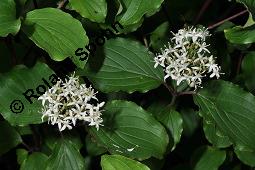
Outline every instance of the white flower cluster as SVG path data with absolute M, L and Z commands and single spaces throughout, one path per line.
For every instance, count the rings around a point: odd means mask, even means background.
M 215 77 L 218 79 L 220 76 L 220 67 L 215 62 L 213 55 L 210 55 L 210 51 L 206 48 L 210 45 L 205 42 L 206 38 L 210 35 L 207 29 L 203 28 L 195 28 L 191 27 L 186 29 L 181 29 L 175 34 L 173 33 L 174 36 L 168 44 L 161 54 L 157 55 L 154 59 L 155 63 L 154 67 L 156 68 L 159 65 L 163 67 L 166 74 L 164 78 L 165 80 L 170 77 L 177 82 L 177 87 L 182 81 L 186 81 L 190 87 L 197 89 L 197 87 L 201 87 L 202 79 L 204 77 L 208 74 L 210 74 L 210 78 Z
M 85 84 L 80 84 L 78 78 L 73 75 L 64 81 L 60 80 L 51 88 L 44 94 L 37 99 L 42 101 L 43 108 L 42 112 L 43 116 L 42 117 L 42 121 L 45 116 L 48 117 L 48 123 L 50 122 L 52 125 L 57 124 L 60 131 L 63 131 L 65 128 L 72 129 L 72 126 L 75 126 L 77 120 L 88 121 L 90 126 L 95 126 L 98 130 L 100 125 L 102 125 L 103 120 L 101 117 L 101 113 L 100 109 L 104 104 L 104 102 L 100 103 L 97 102 L 96 93 L 91 86 L 87 88 Z M 96 105 L 92 104 L 93 100 L 97 103 Z

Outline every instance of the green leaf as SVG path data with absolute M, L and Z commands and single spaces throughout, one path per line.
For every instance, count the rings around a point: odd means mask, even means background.
M 227 135 L 224 134 L 217 126 L 214 121 L 209 121 L 204 119 L 203 123 L 203 127 L 205 135 L 208 141 L 214 145 L 215 147 L 220 148 L 224 148 L 229 146 L 233 144 L 232 143 Z
M 225 35 L 226 39 L 232 43 L 237 44 L 249 44 L 255 42 L 255 25 L 251 25 L 253 26 L 245 27 L 237 26 L 233 28 L 224 30 Z
M 107 149 L 103 147 L 98 146 L 98 145 L 88 134 L 86 137 L 86 148 L 89 155 L 94 156 L 100 155 L 108 151 L 107 150 Z
M 152 103 L 146 110 L 151 113 L 154 117 L 158 117 L 156 116 L 163 111 L 168 104 L 169 103 L 165 102 L 159 101 L 161 102 L 156 101 Z
M 224 148 L 229 146 L 233 144 L 232 143 L 227 135 L 226 135 L 221 131 L 219 129 L 213 121 L 208 121 L 204 119 L 203 126 L 204 132 L 206 137 L 208 141 L 214 145 L 216 147 L 220 148 Z
M 28 155 L 28 151 L 24 149 L 18 149 L 16 150 L 17 160 L 18 164 L 20 165 L 27 159 Z
M 183 114 L 181 114 L 183 121 L 183 135 L 188 136 L 186 137 L 191 137 L 194 133 L 198 127 L 200 122 L 200 121 L 199 117 L 200 118 L 196 112 L 192 109 L 182 109 L 181 112 Z
M 141 163 L 149 167 L 150 169 L 151 170 L 162 170 L 166 162 L 166 159 L 159 159 L 152 157 L 151 158 L 141 161 Z
M 215 125 L 219 131 L 226 135 L 235 146 L 244 146 L 255 150 L 255 123 L 254 125 L 255 117 L 255 97 L 251 94 L 243 90 L 236 85 L 225 81 L 219 80 L 217 81 L 212 81 L 203 88 L 198 93 L 194 98 L 195 102 L 200 108 L 202 115 L 202 117 L 206 120 L 212 121 Z
M 71 142 L 63 140 L 59 140 L 56 144 L 52 152 L 54 153 L 52 153 L 47 161 L 47 170 L 53 170 L 51 169 L 58 170 L 84 170 L 85 164 L 84 160 L 78 149 L 74 146 Z
M 52 8 L 44 8 L 42 9 L 38 9 L 31 11 L 27 13 L 25 21 L 23 25 L 23 29 L 27 36 L 39 47 L 43 49 L 48 52 L 51 58 L 56 61 L 61 61 L 67 58 L 67 57 L 71 57 L 72 60 L 78 67 L 83 68 L 86 62 L 78 60 L 81 59 L 75 55 L 75 51 L 79 48 L 83 48 L 87 45 L 89 41 L 85 31 L 82 26 L 82 25 L 79 21 L 75 19 L 69 14 L 62 11 L 58 9 Z
M 27 157 L 28 158 L 24 161 L 23 162 L 21 166 L 20 170 L 35 170 L 39 168 L 41 170 L 45 170 L 46 166 L 45 162 L 46 162 L 48 158 L 45 154 L 39 152 L 35 152 L 33 153 Z
M 48 85 L 53 85 L 52 81 L 57 79 L 50 76 L 55 73 L 45 64 L 41 63 L 37 63 L 33 68 L 27 68 L 22 65 L 17 66 L 11 71 L 0 76 L 0 99 L 1 97 L 0 106 L 0 112 L 4 118 L 12 125 L 17 125 L 24 126 L 30 124 L 37 124 L 42 122 L 41 117 L 42 116 L 39 112 L 42 107 L 41 103 L 34 97 L 28 97 L 28 99 L 24 96 L 29 96 L 33 93 L 35 96 L 41 96 L 36 89 L 40 85 L 39 90 L 42 94 L 43 90 L 43 87 L 47 88 L 47 86 L 42 79 L 44 79 L 50 84 Z M 23 111 L 20 113 L 16 113 L 12 112 L 10 108 L 11 104 L 13 104 L 12 110 L 19 111 L 18 109 L 22 107 L 21 101 L 23 103 Z M 16 105 L 14 104 L 18 102 L 12 102 L 15 100 L 19 100 L 20 102 Z M 24 92 L 27 95 L 23 95 Z
M 243 3 L 248 9 L 251 13 L 254 19 L 255 19 L 255 0 L 237 0 L 237 2 Z
M 242 62 L 241 69 L 242 67 L 242 75 L 243 75 L 246 87 L 251 91 L 254 91 L 255 89 L 255 79 L 254 75 L 255 67 L 255 52 L 249 52 L 244 58 Z
M 133 26 L 132 30 L 131 27 L 128 31 L 133 31 L 137 29 L 141 24 L 142 19 L 143 21 L 143 16 L 150 16 L 156 12 L 160 7 L 163 2 L 163 0 L 120 0 L 121 3 L 124 10 L 117 16 L 117 20 L 121 23 L 126 30 L 127 31 L 127 27 L 129 27 Z
M 1 0 L 0 3 L 0 37 L 6 37 L 9 33 L 14 34 L 15 34 L 19 31 L 21 23 L 20 19 L 16 19 L 16 5 L 14 0 Z
M 164 76 L 162 68 L 159 67 L 155 69 L 153 59 L 154 55 L 148 51 L 149 50 L 135 41 L 122 38 L 108 40 L 105 44 L 103 54 L 99 54 L 94 57 L 93 56 L 93 60 L 89 60 L 88 64 L 88 68 L 82 74 L 87 76 L 100 91 L 106 92 L 110 92 L 125 91 L 131 93 L 135 91 L 146 92 L 159 86 L 163 81 L 163 76 Z M 92 67 L 99 63 L 102 61 L 102 65 L 98 68 Z
M 29 126 L 17 126 L 16 129 L 20 135 L 32 135 L 33 133 L 32 128 L 31 130 L 31 126 L 27 125 Z
M 11 149 L 15 147 L 22 142 L 22 140 L 20 136 L 17 131 L 16 131 L 14 127 L 13 127 L 8 123 L 5 121 L 1 121 L 0 124 L 0 132 L 1 136 L 0 141 L 0 155 L 1 155 L 7 152 Z
M 255 167 L 255 154 L 254 150 L 248 149 L 250 148 L 242 147 L 237 147 L 239 146 L 235 147 L 235 152 L 238 158 L 244 163 L 250 166 Z
M 248 27 L 254 25 L 255 23 L 254 21 L 251 13 L 249 13 L 249 17 L 247 21 L 243 27 Z
M 241 161 L 250 166 L 255 167 L 255 154 L 254 150 L 250 149 L 246 147 L 241 147 L 237 146 L 236 148 L 235 146 L 235 152 L 237 156 Z
M 79 133 L 76 132 L 78 131 L 74 131 L 75 130 L 71 131 L 66 131 L 62 132 L 62 136 L 65 140 L 66 141 L 67 141 L 73 144 L 77 149 L 81 149 L 82 148 L 82 144 Z M 60 132 L 56 132 L 48 131 L 45 135 L 45 143 L 47 146 L 48 147 L 52 150 L 53 150 L 56 144 L 60 138 L 59 133 Z
M 70 0 L 70 2 L 69 2 L 72 9 L 78 12 L 82 17 L 87 18 L 92 21 L 102 23 L 104 22 L 107 14 L 107 5 L 106 0 Z
M 102 170 L 150 170 L 147 166 L 139 162 L 125 157 L 120 155 L 103 155 L 101 158 L 101 162 Z
M 223 32 L 225 29 L 229 29 L 235 26 L 235 24 L 229 21 L 227 21 L 217 27 L 215 30 L 215 33 Z
M 173 151 L 175 149 L 176 145 L 180 141 L 183 130 L 183 121 L 181 116 L 179 112 L 175 111 L 176 110 L 169 108 L 165 108 L 161 113 L 157 115 L 157 119 L 164 125 L 172 136 L 174 140 L 174 144 L 171 150 Z
M 152 156 L 158 158 L 162 158 L 163 154 L 165 153 L 168 142 L 168 136 L 166 131 L 162 125 L 157 121 L 153 117 L 153 116 L 134 103 L 126 101 L 115 100 L 110 102 L 106 104 L 103 120 L 104 118 L 104 126 L 99 128 L 98 132 L 95 128 L 90 128 L 90 133 L 95 139 L 98 143 L 107 148 L 110 153 L 115 154 L 120 154 L 126 156 L 140 159 L 144 159 L 148 158 Z
M 208 146 L 207 147 L 203 147 L 199 148 L 194 154 L 193 157 L 194 170 L 218 170 L 218 169 L 222 163 L 223 165 L 224 160 L 226 159 L 226 155 L 225 151 L 222 151 Z
M 155 51 L 160 52 L 161 48 L 165 46 L 164 45 L 169 41 L 169 36 L 168 36 L 170 32 L 169 26 L 169 22 L 165 22 L 163 23 L 156 28 L 151 34 L 150 39 L 150 45 Z

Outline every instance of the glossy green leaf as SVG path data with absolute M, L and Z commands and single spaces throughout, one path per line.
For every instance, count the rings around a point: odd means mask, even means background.
M 22 140 L 20 136 L 17 131 L 16 131 L 14 127 L 13 127 L 8 123 L 5 121 L 1 121 L 0 124 L 0 132 L 1 136 L 0 141 L 0 155 L 4 154 L 5 153 L 16 146 L 22 142 Z
M 255 79 L 254 75 L 255 69 L 255 52 L 251 52 L 246 55 L 245 56 L 242 62 L 241 69 L 242 67 L 242 74 L 244 78 L 246 87 L 251 91 L 255 90 Z
M 34 124 L 41 123 L 41 116 L 42 116 L 39 112 L 42 107 L 41 103 L 34 97 L 28 97 L 27 100 L 25 96 L 30 96 L 32 93 L 36 96 L 40 97 L 43 91 L 43 87 L 48 88 L 48 87 L 42 79 L 45 79 L 51 87 L 53 85 L 52 81 L 57 81 L 51 75 L 55 73 L 45 64 L 41 63 L 37 63 L 33 68 L 28 68 L 22 65 L 17 66 L 11 71 L 0 76 L 0 99 L 1 97 L 0 106 L 0 112 L 4 118 L 12 125 L 21 125 L 23 126 L 29 124 Z M 21 110 L 22 106 L 21 101 L 23 104 L 23 111 L 20 113 L 17 112 Z M 39 90 L 41 94 L 38 93 L 36 89 L 40 85 Z M 12 108 L 16 113 L 12 112 L 10 107 L 12 103 Z M 15 100 L 19 100 L 20 102 L 12 102 Z M 23 93 L 28 94 L 23 96 Z M 30 102 L 28 99 L 30 99 L 31 103 Z
M 15 34 L 19 31 L 21 23 L 20 19 L 17 19 L 16 16 L 16 5 L 14 0 L 1 0 L 0 3 L 0 37 L 5 37 L 9 34 Z
M 237 0 L 237 2 L 243 3 L 248 9 L 251 13 L 254 19 L 255 19 L 255 0 Z
M 229 146 L 233 144 L 232 143 L 227 135 L 226 135 L 220 130 L 219 129 L 217 125 L 216 125 L 214 121 L 205 120 L 205 118 L 203 122 L 203 127 L 205 135 L 208 141 L 213 144 L 213 146 L 220 148 L 224 148 Z
M 46 166 L 45 162 L 46 162 L 48 158 L 45 154 L 39 152 L 35 152 L 33 153 L 27 157 L 28 158 L 24 161 L 23 162 L 20 168 L 20 170 L 37 170 L 39 168 L 41 170 L 45 170 Z
M 163 2 L 163 0 L 120 0 L 121 3 L 124 10 L 117 16 L 117 20 L 122 24 L 125 30 L 124 31 L 124 32 L 135 31 L 141 24 L 143 20 L 143 16 L 149 16 L 155 13 L 160 7 Z
M 234 148 L 236 150 L 234 150 L 238 158 L 244 163 L 250 166 L 255 167 L 255 151 L 251 149 L 244 147 L 240 147 L 238 146 Z
M 54 153 L 52 153 L 47 161 L 47 170 L 53 170 L 51 169 L 58 170 L 84 170 L 85 164 L 84 160 L 78 149 L 74 146 L 71 142 L 63 140 L 59 140 L 56 144 L 52 152 Z
M 228 82 L 221 80 L 216 81 L 212 81 L 201 89 L 196 96 L 194 96 L 195 103 L 199 106 L 202 114 L 202 117 L 206 120 L 213 121 L 218 130 L 227 135 L 231 142 L 236 146 L 244 146 L 255 150 L 255 123 L 254 125 L 255 117 L 255 97 L 251 94 L 243 90 L 238 86 Z
M 92 21 L 97 22 L 104 22 L 107 14 L 107 5 L 106 0 L 70 0 L 70 2 L 69 2 L 72 9 L 78 12 L 82 17 L 87 18 Z
M 98 131 L 94 128 L 89 129 L 91 134 L 100 145 L 107 148 L 110 153 L 115 154 L 120 154 L 129 157 L 144 159 L 148 158 L 152 156 L 158 158 L 162 158 L 163 154 L 165 153 L 168 142 L 168 136 L 166 131 L 162 125 L 157 121 L 153 117 L 153 116 L 134 103 L 126 101 L 115 100 L 108 103 L 104 109 L 106 111 L 103 113 L 104 125 Z
M 249 44 L 255 42 L 255 25 L 251 25 L 253 26 L 245 27 L 237 26 L 233 28 L 224 30 L 225 36 L 228 41 L 235 44 Z
M 103 155 L 101 158 L 101 162 L 102 170 L 150 170 L 147 166 L 139 162 L 123 156 L 119 155 Z
M 94 57 L 88 63 L 89 66 L 87 70 L 84 71 L 83 75 L 86 75 L 100 91 L 106 92 L 110 92 L 125 91 L 131 93 L 135 91 L 145 92 L 149 90 L 153 89 L 159 86 L 163 81 L 163 70 L 159 67 L 154 69 L 153 54 L 149 52 L 146 48 L 135 41 L 121 38 L 117 38 L 106 41 L 104 48 L 103 54 L 99 54 Z M 102 60 L 102 64 L 97 68 L 92 68 L 97 64 L 101 62 Z
M 170 131 L 171 125 L 169 127 L 167 126 L 168 120 L 166 120 L 166 121 L 161 118 L 161 115 L 167 115 L 167 111 L 166 107 L 168 104 L 169 103 L 159 102 L 157 101 L 153 103 L 145 110 L 147 111 L 153 115 L 153 117 L 155 117 L 160 123 L 161 121 L 161 124 L 165 126 L 165 128 L 167 131 L 169 138 L 169 142 L 167 148 L 167 152 L 169 152 L 174 149 L 175 145 L 174 137 L 171 131 L 172 130 L 174 129 L 171 129 Z M 163 112 L 164 110 L 164 114 Z M 163 121 L 165 122 L 162 122 Z
M 45 8 L 41 9 L 37 9 L 27 13 L 23 28 L 24 31 L 29 38 L 39 47 L 47 51 L 52 59 L 57 61 L 61 61 L 70 56 L 72 60 L 78 67 L 83 68 L 85 64 L 85 61 L 80 61 L 79 57 L 75 56 L 75 51 L 79 48 L 84 48 L 88 43 L 88 38 L 85 31 L 82 26 L 82 25 L 79 21 L 75 19 L 69 14 L 62 11 L 58 9 L 52 8 Z
M 226 155 L 225 151 L 223 151 L 216 149 L 212 147 L 206 146 L 208 147 L 202 147 L 200 148 L 194 153 L 193 158 L 194 170 L 218 170 L 221 164 L 223 164 L 224 160 L 226 159 Z
M 168 108 L 165 108 L 161 113 L 157 115 L 157 119 L 164 125 L 165 125 L 166 129 L 169 131 L 172 136 L 174 140 L 174 144 L 171 150 L 174 150 L 176 146 L 176 144 L 180 141 L 183 130 L 183 121 L 181 116 L 180 113 L 172 109 Z

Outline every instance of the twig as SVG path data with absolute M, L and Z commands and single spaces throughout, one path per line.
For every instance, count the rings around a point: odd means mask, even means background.
M 208 25 L 208 29 L 212 29 L 222 24 L 227 21 L 231 20 L 244 14 L 249 11 L 247 10 L 247 8 L 246 10 L 244 10 L 232 16 L 218 22 L 209 26 Z
M 194 24 L 195 24 L 199 21 L 201 17 L 204 13 L 212 1 L 213 0 L 206 0 L 203 5 L 196 18 Z
M 193 95 L 197 93 L 195 91 L 191 91 L 177 92 L 170 86 L 166 85 L 168 84 L 164 82 L 164 86 L 167 88 L 170 93 L 171 93 L 172 97 L 170 104 L 168 104 L 168 108 L 169 107 L 173 106 L 178 96 L 187 95 Z
M 179 91 L 178 96 L 187 95 L 193 95 L 197 93 L 194 91 L 183 91 L 185 92 L 180 92 Z
M 32 150 L 25 142 L 22 142 L 22 143 L 29 152 Z
M 176 100 L 177 96 L 175 94 L 174 96 L 173 94 L 172 99 L 169 105 L 167 106 L 169 107 L 173 106 Z
M 164 85 L 168 90 L 171 94 L 173 96 L 177 95 L 176 94 L 175 90 L 171 87 L 167 85 L 168 84 L 164 82 L 163 85 L 164 83 Z
M 173 106 L 175 102 L 177 97 L 177 93 L 172 87 L 167 85 L 168 84 L 164 82 L 164 86 L 167 88 L 170 93 L 171 93 L 172 97 L 170 104 L 168 104 L 168 108 L 169 107 Z
M 58 3 L 57 5 L 59 6 L 56 8 L 60 9 L 64 6 L 67 1 L 68 0 L 63 0 L 59 2 Z

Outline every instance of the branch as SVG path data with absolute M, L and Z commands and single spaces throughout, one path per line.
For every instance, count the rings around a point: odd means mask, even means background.
M 168 84 L 164 82 L 163 85 L 164 83 L 164 85 L 168 90 L 171 94 L 172 96 L 176 96 L 176 94 L 175 90 L 171 87 L 167 85 Z
M 195 20 L 195 24 L 196 23 L 200 20 L 201 17 L 209 6 L 212 1 L 213 0 L 206 0 L 203 5 Z
M 26 149 L 30 152 L 33 150 L 28 146 L 30 145 L 28 145 L 24 142 L 22 142 L 22 143 Z
M 246 10 L 244 10 L 232 16 L 218 22 L 212 25 L 208 26 L 208 29 L 212 29 L 226 22 L 227 21 L 231 20 L 244 14 L 249 11 L 247 10 L 247 8 Z
M 195 91 L 183 91 L 185 92 L 180 92 L 179 91 L 178 96 L 187 95 L 193 95 L 198 93 Z
M 169 107 L 173 106 L 176 100 L 177 96 L 175 94 L 174 96 L 173 94 L 172 99 L 169 105 L 167 106 Z

